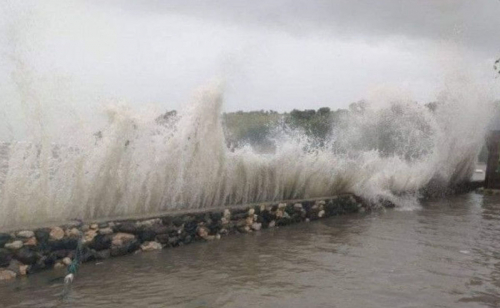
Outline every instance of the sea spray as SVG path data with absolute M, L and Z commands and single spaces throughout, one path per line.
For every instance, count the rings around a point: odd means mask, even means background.
M 381 198 L 396 201 L 402 193 L 415 193 L 427 185 L 440 185 L 444 187 L 468 180 L 473 170 L 476 157 L 482 143 L 490 114 L 489 98 L 473 84 L 461 83 L 459 87 L 448 89 L 442 94 L 435 110 L 410 101 L 395 101 L 380 109 L 371 109 L 370 105 L 362 112 L 349 112 L 339 130 L 334 131 L 323 147 L 313 147 L 297 131 L 294 136 L 288 132 L 275 136 L 276 148 L 275 154 L 258 154 L 248 147 L 227 149 L 221 118 L 224 91 L 219 83 L 199 90 L 191 103 L 166 125 L 157 121 L 157 115 L 136 113 L 124 106 L 112 105 L 107 110 L 108 125 L 92 134 L 66 136 L 62 142 L 40 142 L 51 137 L 3 144 L 3 164 L 7 166 L 0 191 L 1 227 L 77 218 L 86 219 L 149 213 L 177 209 L 214 207 L 231 204 L 327 196 L 350 192 L 375 201 Z
M 10 35 L 6 42 L 7 68 L 12 70 L 13 82 L 3 86 L 0 99 L 3 115 L 0 130 L 0 228 L 71 219 L 90 219 L 132 214 L 144 214 L 176 209 L 216 207 L 231 204 L 327 196 L 347 192 L 351 192 L 376 202 L 381 199 L 388 199 L 399 205 L 414 204 L 416 194 L 424 187 L 433 186 L 439 189 L 468 180 L 473 170 L 477 153 L 483 143 L 489 118 L 493 113 L 489 91 L 467 79 L 455 77 L 446 83 L 434 109 L 414 102 L 407 94 L 369 97 L 366 104 L 349 112 L 338 126 L 322 144 L 312 142 L 301 131 L 276 128 L 274 154 L 260 154 L 247 146 L 229 149 L 226 144 L 221 117 L 223 102 L 223 87 L 218 83 L 199 89 L 190 104 L 165 123 L 157 120 L 161 112 L 133 110 L 125 103 L 111 103 L 103 113 L 105 121 L 93 114 L 90 121 L 81 114 L 95 111 L 93 100 L 67 94 L 68 88 L 59 79 L 51 85 L 52 76 L 45 76 L 32 58 L 40 44 L 37 40 L 43 22 L 36 9 L 25 11 L 20 2 L 11 1 L 3 25 L 8 26 Z M 166 86 L 166 91 L 175 91 L 175 87 Z

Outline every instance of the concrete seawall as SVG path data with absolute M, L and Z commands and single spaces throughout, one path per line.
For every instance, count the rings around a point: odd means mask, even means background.
M 257 232 L 263 229 L 283 226 L 351 213 L 370 210 L 372 206 L 352 195 L 341 195 L 332 197 L 309 200 L 298 200 L 235 206 L 222 208 L 173 212 L 131 217 L 124 217 L 88 222 L 71 222 L 61 225 L 43 226 L 0 232 L 0 280 L 6 280 L 35 273 L 42 270 L 57 268 L 62 270 L 76 258 L 78 242 L 82 243 L 79 253 L 81 262 L 96 261 L 142 251 L 148 251 L 176 247 L 200 241 L 220 240 L 231 234 Z

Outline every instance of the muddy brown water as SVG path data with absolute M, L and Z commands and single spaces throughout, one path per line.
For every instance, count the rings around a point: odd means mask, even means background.
M 500 307 L 500 197 L 471 194 L 424 203 L 420 210 L 407 211 L 389 210 L 334 218 L 248 234 L 228 237 L 223 240 L 106 260 L 101 263 L 85 263 L 67 294 L 63 297 L 62 271 L 48 271 L 13 281 L 0 283 L 0 307 L 354 307 Z

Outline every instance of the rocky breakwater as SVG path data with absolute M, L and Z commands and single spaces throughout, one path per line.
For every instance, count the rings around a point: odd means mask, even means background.
M 80 222 L 59 226 L 5 233 L 0 233 L 0 280 L 6 280 L 34 273 L 41 270 L 55 268 L 66 268 L 75 256 L 79 238 L 82 240 L 81 262 L 96 261 L 142 251 L 143 252 L 181 246 L 195 242 L 217 240 L 231 234 L 256 232 L 262 229 L 285 226 L 290 224 L 315 220 L 327 217 L 368 210 L 371 206 L 352 195 L 343 195 L 325 199 L 308 201 L 259 204 L 180 213 L 170 213 L 147 219 L 129 219 L 87 224 Z

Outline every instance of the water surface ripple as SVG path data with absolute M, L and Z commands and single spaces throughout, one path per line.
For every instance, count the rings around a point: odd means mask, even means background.
M 67 297 L 62 298 L 63 282 L 54 279 L 65 272 L 45 272 L 12 282 L 0 283 L 0 307 L 342 307 L 500 307 L 500 198 L 470 194 L 426 203 L 421 210 L 409 211 L 390 210 L 382 212 L 341 217 L 249 234 L 229 237 L 224 240 L 114 259 L 96 264 L 90 263 L 83 266 Z

